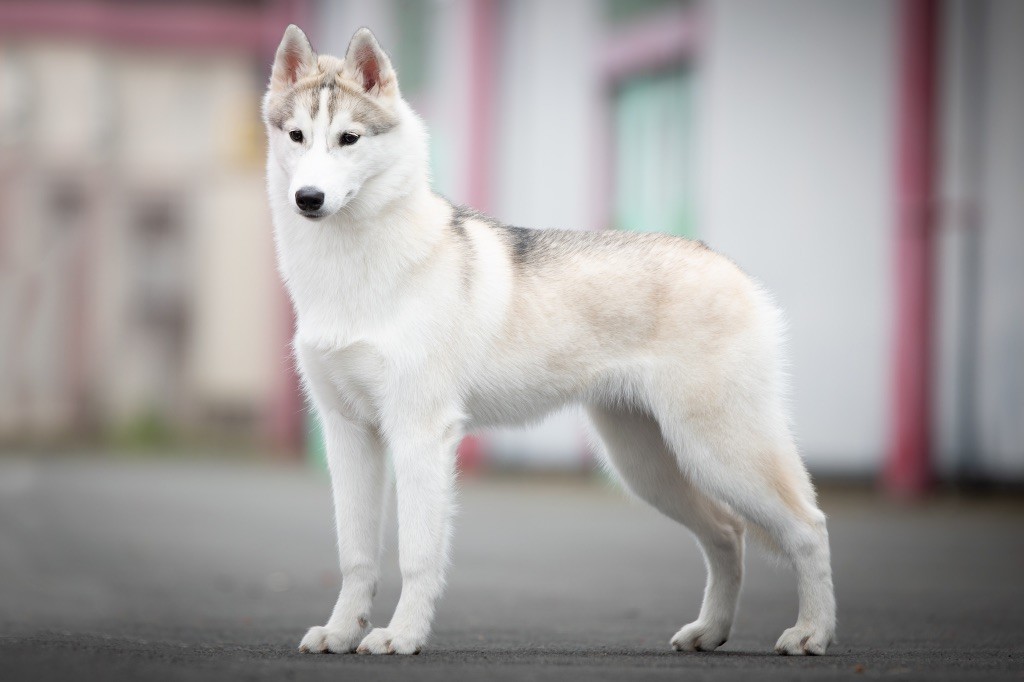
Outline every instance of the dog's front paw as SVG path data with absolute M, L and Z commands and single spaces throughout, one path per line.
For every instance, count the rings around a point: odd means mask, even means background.
M 683 627 L 671 640 L 672 647 L 678 651 L 713 651 L 723 644 L 728 639 L 730 628 L 726 625 L 709 624 L 698 620 Z
M 363 619 L 358 619 L 353 626 L 348 628 L 328 626 L 316 626 L 309 629 L 299 645 L 299 650 L 304 653 L 353 653 L 370 624 Z
M 375 628 L 362 640 L 357 649 L 357 653 L 364 654 L 419 654 L 424 643 L 422 638 L 407 636 L 400 632 L 396 632 L 386 628 Z
M 829 629 L 798 625 L 785 630 L 775 646 L 776 653 L 783 655 L 823 655 L 834 639 L 833 632 Z

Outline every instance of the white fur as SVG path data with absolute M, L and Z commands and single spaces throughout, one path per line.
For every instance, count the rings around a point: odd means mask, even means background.
M 761 289 L 720 256 L 677 241 L 643 242 L 651 257 L 630 246 L 595 258 L 578 257 L 555 275 L 528 277 L 517 271 L 507 243 L 484 220 L 468 219 L 462 240 L 453 235 L 450 206 L 428 190 L 426 130 L 394 88 L 371 92 L 395 112 L 401 123 L 385 134 L 365 137 L 349 148 L 331 144 L 340 132 L 355 125 L 343 109 L 330 121 L 324 99 L 315 118 L 298 108 L 288 125 L 303 129 L 307 142 L 298 145 L 269 123 L 268 187 L 280 269 L 298 315 L 294 348 L 299 369 L 324 427 L 333 486 L 343 587 L 327 624 L 308 631 L 299 648 L 311 652 L 416 653 L 426 644 L 446 571 L 454 493 L 455 447 L 466 430 L 484 424 L 522 424 L 570 402 L 586 403 L 611 465 L 634 493 L 694 532 L 706 556 L 709 576 L 702 612 L 670 641 L 678 650 L 712 650 L 729 637 L 741 585 L 744 530 L 749 527 L 792 562 L 799 576 L 799 620 L 776 644 L 780 654 L 822 653 L 834 637 L 835 619 L 827 530 L 786 422 L 780 361 L 781 327 L 776 309 Z M 371 630 L 367 620 L 378 577 L 389 449 L 396 476 L 402 594 L 389 626 Z M 292 198 L 297 188 L 310 185 L 323 189 L 329 216 L 315 222 L 297 214 Z M 352 41 L 370 41 L 385 73 L 391 66 L 364 29 Z M 637 292 L 647 292 L 660 308 L 643 310 Z

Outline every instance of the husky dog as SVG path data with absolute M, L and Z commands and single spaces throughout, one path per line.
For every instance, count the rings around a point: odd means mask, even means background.
M 343 59 L 315 54 L 302 30 L 289 25 L 277 53 L 262 110 L 269 140 L 267 178 L 280 270 L 298 317 L 293 349 L 304 384 L 324 426 L 333 491 L 342 586 L 327 625 L 311 628 L 299 644 L 303 652 L 416 654 L 427 642 L 448 562 L 455 478 L 455 450 L 466 429 L 531 422 L 568 403 L 584 404 L 612 466 L 632 492 L 693 532 L 704 552 L 709 576 L 700 614 L 670 639 L 677 651 L 714 650 L 729 638 L 741 584 L 745 528 L 794 565 L 799 581 L 799 616 L 774 647 L 781 654 L 823 654 L 835 635 L 835 609 L 826 523 L 790 432 L 784 403 L 780 315 L 767 294 L 732 263 L 698 242 L 656 234 L 535 230 L 507 226 L 467 208 L 453 206 L 430 190 L 426 127 L 400 95 L 396 72 L 369 29 L 357 30 Z M 389 449 L 395 474 L 402 593 L 389 626 L 373 629 L 367 619 L 379 577 Z

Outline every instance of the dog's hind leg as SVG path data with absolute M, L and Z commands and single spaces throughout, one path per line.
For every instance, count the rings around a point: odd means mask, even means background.
M 704 553 L 708 576 L 702 607 L 698 619 L 679 630 L 671 640 L 672 647 L 682 651 L 711 651 L 723 644 L 730 635 L 741 585 L 743 568 L 743 521 L 725 506 L 696 489 L 681 472 L 676 458 L 664 442 L 657 422 L 647 414 L 591 406 L 589 414 L 604 445 L 609 462 L 633 493 L 667 516 L 689 528 L 696 537 Z
M 718 402 L 712 400 L 700 405 L 678 400 L 667 400 L 654 408 L 666 441 L 679 457 L 680 467 L 697 487 L 726 504 L 758 530 L 764 531 L 768 544 L 791 562 L 798 574 L 799 613 L 796 625 L 785 631 L 776 644 L 776 652 L 783 654 L 823 654 L 834 638 L 836 610 L 825 516 L 817 506 L 814 490 L 789 431 L 781 404 L 777 397 L 758 399 L 756 395 L 734 395 Z

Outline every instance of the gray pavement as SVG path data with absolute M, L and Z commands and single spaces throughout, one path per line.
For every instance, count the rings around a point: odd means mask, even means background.
M 867 494 L 825 490 L 821 502 L 829 515 L 840 610 L 840 641 L 822 658 L 782 658 L 769 653 L 775 638 L 796 619 L 794 575 L 751 550 L 738 620 L 731 640 L 715 654 L 683 654 L 670 651 L 668 638 L 698 612 L 704 576 L 697 548 L 686 532 L 599 480 L 482 479 L 463 482 L 449 591 L 439 607 L 434 639 L 417 657 L 301 656 L 295 647 L 307 627 L 326 620 L 339 582 L 334 555 L 328 482 L 319 472 L 279 466 L 199 461 L 0 460 L 0 680 L 432 679 L 437 680 L 571 679 L 590 680 L 651 679 L 1024 679 L 1024 502 L 1007 500 L 981 502 L 945 499 L 910 508 L 885 503 Z M 399 591 L 393 538 L 372 621 L 386 623 Z

